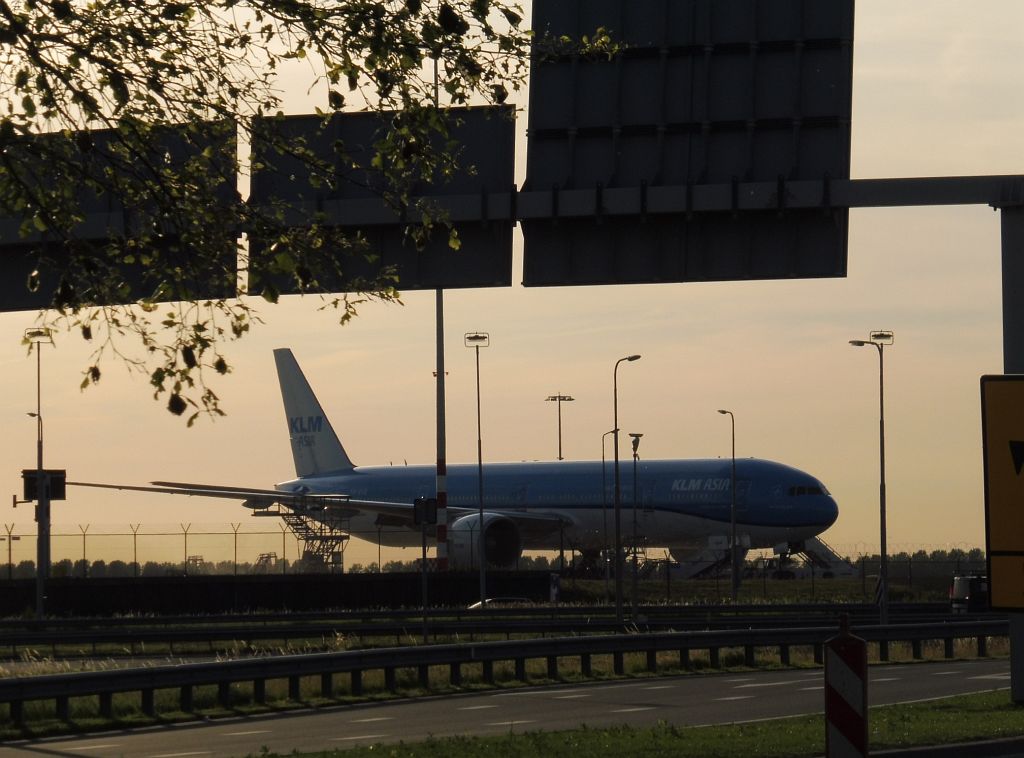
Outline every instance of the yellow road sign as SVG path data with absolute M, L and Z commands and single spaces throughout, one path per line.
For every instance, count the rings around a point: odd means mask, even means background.
M 981 377 L 985 496 L 986 541 L 992 609 L 997 610 L 1024 610 L 1024 375 L 991 375 Z

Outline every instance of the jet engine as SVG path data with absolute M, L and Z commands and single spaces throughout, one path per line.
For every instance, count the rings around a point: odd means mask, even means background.
M 484 512 L 483 518 L 484 538 L 484 549 L 488 567 L 505 568 L 513 567 L 522 553 L 522 542 L 515 522 L 503 515 Z M 451 524 L 448 531 L 449 559 L 453 569 L 466 569 L 479 567 L 480 517 L 478 513 L 460 517 Z

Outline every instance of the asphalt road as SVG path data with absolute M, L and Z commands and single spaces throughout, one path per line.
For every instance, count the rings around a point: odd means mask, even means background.
M 663 721 L 682 726 L 738 722 L 823 712 L 823 673 L 821 669 L 666 677 L 579 685 L 565 685 L 330 708 L 271 716 L 219 720 L 214 722 L 103 733 L 87 737 L 17 742 L 0 747 L 0 756 L 123 756 L 133 758 L 189 758 L 193 756 L 240 756 L 259 753 L 264 747 L 277 753 L 333 748 L 359 744 L 419 741 L 433 735 L 493 735 L 536 730 L 550 731 L 621 724 L 644 727 Z M 869 672 L 869 704 L 880 705 L 1004 688 L 1009 686 L 1009 662 L 1005 659 L 874 666 Z

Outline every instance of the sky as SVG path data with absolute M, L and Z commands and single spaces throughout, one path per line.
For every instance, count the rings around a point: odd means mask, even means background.
M 840 505 L 839 520 L 822 537 L 839 552 L 853 556 L 878 550 L 878 361 L 876 351 L 847 344 L 877 329 L 893 330 L 896 341 L 885 353 L 888 544 L 891 552 L 984 546 L 979 376 L 1002 371 L 998 214 L 985 206 L 851 210 L 847 278 L 826 280 L 456 291 L 445 293 L 448 461 L 472 462 L 477 454 L 474 353 L 463 346 L 464 332 L 489 331 L 491 346 L 481 352 L 482 447 L 485 461 L 553 460 L 557 455 L 557 415 L 549 394 L 571 394 L 576 401 L 562 405 L 563 456 L 571 460 L 601 459 L 601 434 L 612 427 L 612 369 L 617 358 L 638 352 L 643 358 L 619 368 L 619 428 L 644 434 L 639 454 L 645 459 L 729 456 L 731 426 L 716 408 L 735 412 L 737 456 L 767 458 L 796 466 L 823 480 Z M 41 354 L 46 466 L 67 469 L 69 479 L 140 484 L 156 479 L 262 487 L 294 476 L 271 350 L 290 346 L 356 464 L 429 463 L 435 459 L 434 293 L 404 293 L 401 305 L 366 304 L 352 323 L 341 327 L 317 298 L 282 298 L 282 304 L 258 306 L 265 323 L 226 351 L 235 371 L 214 385 L 228 416 L 188 428 L 153 399 L 146 379 L 110 362 L 98 387 L 78 390 L 90 349 L 77 336 L 64 334 Z M 856 16 L 851 177 L 858 178 L 1003 174 L 1024 174 L 1024 3 L 1012 0 L 858 0 Z M 240 539 L 239 560 L 254 560 L 258 552 L 296 550 L 273 519 L 256 519 L 232 502 L 74 490 L 53 508 L 56 559 L 80 556 L 85 541 L 90 558 L 131 560 L 131 525 L 140 525 L 139 560 L 181 559 L 183 551 L 219 560 L 231 557 L 233 529 L 270 533 Z M 19 342 L 35 313 L 0 314 L 0 462 L 0 520 L 13 535 L 35 533 L 30 506 L 12 508 L 6 494 L 20 492 L 20 470 L 35 465 L 35 440 L 36 362 Z M 377 545 L 352 541 L 345 564 L 377 561 Z M 293 112 L 309 112 L 306 85 L 287 92 Z M 32 539 L 10 543 L 15 560 L 34 557 Z M 385 550 L 382 558 L 413 559 L 418 551 Z M 521 278 L 521 238 L 517 231 L 514 282 Z M 521 145 L 528 114 L 519 114 Z M 526 172 L 522 149 L 516 175 Z

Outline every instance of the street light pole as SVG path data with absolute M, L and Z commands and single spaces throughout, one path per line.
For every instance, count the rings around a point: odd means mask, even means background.
M 37 367 L 37 407 L 35 413 L 27 414 L 37 420 L 37 456 L 36 489 L 37 502 L 35 516 L 37 523 L 36 616 L 41 619 L 45 616 L 46 585 L 50 567 L 50 493 L 49 482 L 44 473 L 43 448 L 43 420 L 41 412 L 41 348 L 44 343 L 52 343 L 51 331 L 45 327 L 26 330 L 23 338 L 36 349 Z
M 479 348 L 489 346 L 489 333 L 477 332 L 464 334 L 464 343 L 466 347 L 471 347 L 475 350 L 476 370 L 476 393 L 478 437 L 477 441 L 478 455 L 478 496 L 479 520 L 478 553 L 480 566 L 479 571 L 479 584 L 480 600 L 482 607 L 486 604 L 486 567 L 483 480 L 481 417 L 480 368 Z
M 631 610 L 633 620 L 637 620 L 638 592 L 638 519 L 637 515 L 638 493 L 638 447 L 643 433 L 630 433 L 629 435 L 632 439 L 633 471 L 633 496 L 632 515 L 633 527 L 632 542 L 633 556 L 632 577 Z
M 623 620 L 623 599 L 622 584 L 623 562 L 621 534 L 621 480 L 619 462 L 619 434 L 617 404 L 617 373 L 619 365 L 625 361 L 631 362 L 642 358 L 638 353 L 617 360 L 614 366 L 613 375 L 613 431 L 614 469 L 614 502 L 615 542 L 615 581 L 616 603 L 616 621 L 621 624 Z
M 610 430 L 602 434 L 602 505 L 603 527 L 603 554 L 605 589 L 605 599 L 608 600 L 610 596 L 610 563 L 608 559 L 607 552 L 609 546 L 608 537 L 607 502 L 606 468 L 605 443 L 608 435 L 613 434 L 615 430 Z
M 870 345 L 877 349 L 879 360 L 879 444 L 880 466 L 879 495 L 880 529 L 879 607 L 879 621 L 883 626 L 888 623 L 888 598 L 889 592 L 887 550 L 886 505 L 885 462 L 884 401 L 884 346 L 893 344 L 894 336 L 891 330 L 877 330 L 870 333 L 868 340 L 850 340 L 849 344 L 860 347 Z
M 736 514 L 736 469 L 735 446 L 735 418 L 733 412 L 719 408 L 718 413 L 729 415 L 731 422 L 732 455 L 731 478 L 731 497 L 730 520 L 731 526 L 730 549 L 731 583 L 731 602 L 736 603 L 738 598 L 739 578 L 737 555 Z
M 558 414 L 558 456 L 557 460 L 563 460 L 562 451 L 562 429 L 561 402 L 570 402 L 576 400 L 572 396 L 559 394 L 546 397 L 546 401 L 550 401 L 557 402 Z

